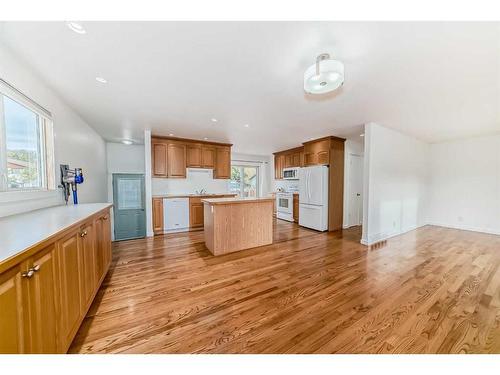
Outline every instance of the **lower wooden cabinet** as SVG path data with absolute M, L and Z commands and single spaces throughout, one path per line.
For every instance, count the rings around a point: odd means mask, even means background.
M 109 215 L 109 208 L 87 219 L 81 226 L 63 231 L 53 239 L 39 245 L 35 253 L 0 274 L 0 353 L 63 353 L 67 351 L 103 280 L 111 262 L 111 249 Z
M 190 198 L 190 228 L 202 228 L 204 225 L 204 207 L 202 201 L 201 203 L 201 198 Z
M 294 222 L 298 223 L 299 219 L 299 196 L 298 194 L 294 194 L 293 197 L 293 216 Z
M 164 224 L 163 223 L 163 198 L 153 198 L 152 207 L 152 211 L 153 230 L 154 234 L 159 234 L 163 233 Z
M 25 336 L 28 336 L 25 332 L 26 327 L 23 311 L 23 306 L 27 303 L 23 294 L 21 270 L 21 265 L 18 265 L 0 275 L 0 353 L 10 354 L 17 353 L 26 353 L 25 342 Z

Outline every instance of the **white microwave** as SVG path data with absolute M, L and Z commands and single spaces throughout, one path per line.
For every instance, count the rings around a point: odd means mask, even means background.
M 286 168 L 284 169 L 283 170 L 283 179 L 290 180 L 298 180 L 299 178 L 298 176 L 299 172 L 299 168 Z

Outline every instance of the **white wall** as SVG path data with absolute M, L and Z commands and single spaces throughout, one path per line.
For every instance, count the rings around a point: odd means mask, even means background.
M 362 243 L 369 244 L 409 231 L 426 224 L 426 208 L 428 193 L 429 176 L 428 172 L 429 158 L 429 145 L 414 138 L 376 124 L 366 124 L 365 131 L 364 199 L 363 216 L 363 230 Z
M 113 203 L 113 196 L 112 175 L 116 173 L 145 174 L 144 145 L 126 145 L 119 143 L 106 142 L 107 182 L 108 202 Z M 114 221 L 112 217 L 111 225 L 112 223 L 112 239 L 114 239 Z
M 430 178 L 431 186 L 428 210 L 428 223 L 448 227 L 500 234 L 500 135 L 496 135 L 430 145 Z
M 12 85 L 52 112 L 54 125 L 54 145 L 55 149 L 56 181 L 59 185 L 60 174 L 59 169 L 59 164 L 68 164 L 72 167 L 83 167 L 85 182 L 78 186 L 78 196 L 81 203 L 106 201 L 106 162 L 105 143 L 101 137 L 51 90 L 46 84 L 21 61 L 2 45 L 0 45 L 0 76 Z M 22 201 L 12 199 L 12 195 L 8 193 L 0 193 L 0 217 L 64 203 L 62 196 L 62 190 L 23 194 Z
M 343 227 L 346 228 L 350 226 L 349 220 L 350 198 L 350 186 L 349 181 L 351 170 L 350 159 L 350 155 L 364 156 L 364 145 L 362 141 L 356 141 L 351 139 L 347 139 L 345 143 L 344 164 L 344 196 L 343 219 Z

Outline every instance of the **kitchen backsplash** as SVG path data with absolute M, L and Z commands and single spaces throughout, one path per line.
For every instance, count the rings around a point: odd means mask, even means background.
M 274 185 L 274 191 L 276 191 L 281 188 L 285 191 L 298 191 L 298 184 L 299 186 L 298 180 L 275 180 Z
M 173 194 L 186 194 L 193 193 L 197 190 L 205 189 L 207 193 L 229 193 L 229 180 L 213 179 L 213 170 L 209 169 L 189 169 L 188 167 L 186 177 L 185 179 L 175 178 L 168 179 L 162 178 L 152 178 L 152 195 Z

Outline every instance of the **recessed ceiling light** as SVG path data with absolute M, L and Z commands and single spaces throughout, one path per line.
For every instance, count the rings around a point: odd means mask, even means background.
M 76 22 L 71 21 L 67 21 L 69 22 L 66 22 L 67 26 L 73 31 L 79 34 L 86 34 L 86 31 L 82 25 Z
M 314 138 L 312 137 L 310 137 L 309 140 L 314 140 Z
M 174 134 L 172 133 L 170 133 L 169 136 L 174 136 Z
M 126 140 L 122 140 L 122 143 L 126 145 L 129 145 L 133 144 L 133 141 L 125 139 Z
M 204 137 L 204 140 L 208 140 L 208 138 L 206 137 Z
M 106 82 L 107 84 L 107 80 L 105 78 L 101 77 L 97 77 L 95 78 L 97 82 L 105 84 Z
M 364 137 L 364 133 L 359 135 L 361 136 L 359 137 Z
M 244 124 L 244 127 L 247 128 L 249 127 L 249 124 Z
M 212 118 L 211 120 L 212 122 L 216 122 L 219 121 L 215 118 Z

